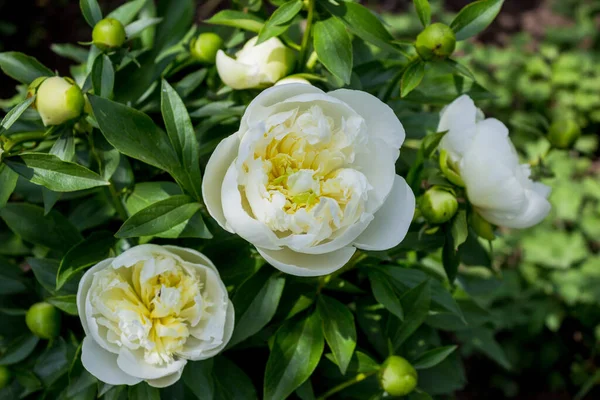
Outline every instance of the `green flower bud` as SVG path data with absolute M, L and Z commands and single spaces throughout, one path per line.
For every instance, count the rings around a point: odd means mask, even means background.
M 413 366 L 404 358 L 397 356 L 390 356 L 381 367 L 379 374 L 379 381 L 382 388 L 389 394 L 393 396 L 403 396 L 407 395 L 413 391 L 417 385 L 418 377 L 417 373 Z
M 41 302 L 33 305 L 28 311 L 26 315 L 26 323 L 31 332 L 35 335 L 43 339 L 50 339 L 59 335 L 61 326 L 61 314 L 59 310 L 50 304 L 45 302 Z
M 434 186 L 426 191 L 424 195 L 420 198 L 419 208 L 424 217 L 430 222 L 436 224 L 441 224 L 450 220 L 456 213 L 458 209 L 458 202 L 451 189 Z
M 118 48 L 122 46 L 126 39 L 126 34 L 125 29 L 122 23 L 116 19 L 112 18 L 105 18 L 97 23 L 94 28 L 92 34 L 93 44 L 102 50 L 106 50 Z
M 5 366 L 0 366 L 0 390 L 8 386 L 12 378 L 10 370 Z
M 559 119 L 561 120 L 554 121 L 550 127 L 548 134 L 548 139 L 553 147 L 560 149 L 567 149 L 571 148 L 580 136 L 581 132 L 579 125 L 573 119 Z
M 443 60 L 450 56 L 454 52 L 456 44 L 456 38 L 454 33 L 447 25 L 440 23 L 434 23 L 425 28 L 417 37 L 416 44 L 415 44 L 417 52 L 423 60 L 427 61 L 432 60 Z
M 54 125 L 59 125 L 69 120 L 74 119 L 80 116 L 83 110 L 85 101 L 81 90 L 70 78 L 55 77 L 51 77 L 44 80 L 39 86 L 37 90 L 36 107 L 42 119 L 45 126 Z
M 474 210 L 469 216 L 469 224 L 477 234 L 479 236 L 487 240 L 494 240 L 495 236 L 493 226 Z
M 191 41 L 190 46 L 190 52 L 192 57 L 196 60 L 205 63 L 214 64 L 216 59 L 216 55 L 218 51 L 223 45 L 223 41 L 219 35 L 210 32 L 206 33 L 202 33 L 196 38 Z
M 440 168 L 447 179 L 452 183 L 460 187 L 466 187 L 458 171 L 458 167 L 456 165 L 451 159 L 447 151 L 442 149 L 440 152 L 439 162 Z
M 28 87 L 27 96 L 27 98 L 30 98 L 37 94 L 38 89 L 41 84 L 49 77 L 46 76 L 42 76 L 44 77 L 39 77 L 32 81 Z M 35 101 L 31 106 L 32 108 L 37 109 Z

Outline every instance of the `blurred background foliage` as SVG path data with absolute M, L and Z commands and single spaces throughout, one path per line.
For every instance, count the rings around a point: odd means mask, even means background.
M 511 129 L 511 136 L 523 158 L 537 165 L 549 149 L 544 136 L 551 121 L 564 116 L 574 117 L 582 127 L 583 134 L 572 151 L 553 151 L 542 161 L 550 172 L 542 177 L 552 188 L 552 215 L 538 226 L 521 232 L 509 231 L 493 242 L 493 260 L 473 254 L 473 265 L 463 268 L 459 277 L 460 286 L 454 294 L 469 323 L 468 327 L 457 319 L 444 315 L 430 316 L 427 324 L 420 327 L 419 341 L 402 344 L 406 352 L 431 344 L 438 344 L 440 333 L 461 342 L 460 355 L 464 360 L 464 370 L 457 367 L 455 355 L 419 376 L 421 384 L 432 395 L 456 392 L 458 399 L 504 398 L 531 399 L 572 399 L 575 392 L 579 398 L 600 398 L 600 391 L 593 386 L 600 383 L 600 207 L 600 164 L 598 147 L 600 119 L 600 0 L 507 0 L 501 13 L 492 26 L 474 40 L 461 43 L 457 51 L 462 63 L 469 66 L 480 84 L 496 96 L 480 96 L 485 114 L 506 122 Z M 88 40 L 89 31 L 80 15 L 78 2 L 67 0 L 25 0 L 18 2 L 0 1 L 0 47 L 1 51 L 16 50 L 35 55 L 41 62 L 67 74 L 70 62 L 50 50 L 50 44 Z M 422 29 L 409 0 L 362 1 L 381 14 L 395 37 L 413 37 Z M 431 0 L 435 20 L 447 22 L 468 0 Z M 422 137 L 424 133 L 411 131 L 410 97 L 392 102 L 412 138 Z M 208 0 L 199 3 L 195 16 L 198 21 L 231 4 L 226 1 Z M 12 107 L 13 84 L 7 76 L 1 76 L 1 107 Z M 423 268 L 434 274 L 442 270 L 439 253 L 420 260 Z M 320 372 L 334 381 L 338 370 L 324 358 Z M 360 85 L 366 88 L 388 78 L 362 74 Z M 18 254 L 20 243 L 1 247 L 7 256 Z M 100 2 L 111 10 L 124 1 L 108 0 Z M 369 313 L 378 312 L 368 304 L 357 304 Z M 356 56 L 355 69 L 361 69 L 361 57 Z M 360 399 L 360 384 L 352 389 Z M 435 130 L 436 116 L 432 111 L 432 125 Z M 443 375 L 448 377 L 447 383 L 438 379 Z M 437 378 L 428 383 L 428 374 Z

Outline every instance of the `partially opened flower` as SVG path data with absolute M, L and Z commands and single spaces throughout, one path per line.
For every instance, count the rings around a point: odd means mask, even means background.
M 237 234 L 252 243 L 267 261 L 284 272 L 306 276 L 324 275 L 341 268 L 351 257 L 357 248 L 372 250 L 386 250 L 399 244 L 405 236 L 416 208 L 414 195 L 404 179 L 395 174 L 395 163 L 405 136 L 404 129 L 392 110 L 377 98 L 365 92 L 344 89 L 326 93 L 313 86 L 304 84 L 287 84 L 267 89 L 251 102 L 242 119 L 239 131 L 221 142 L 209 160 L 203 182 L 203 196 L 210 213 L 224 229 Z
M 452 180 L 460 179 L 465 188 L 469 200 L 481 217 L 496 225 L 513 228 L 526 228 L 537 224 L 547 216 L 551 207 L 547 199 L 551 190 L 548 186 L 531 180 L 530 164 L 520 164 L 517 153 L 508 135 L 508 128 L 501 122 L 492 118 L 485 119 L 483 113 L 477 108 L 470 97 L 462 95 L 442 111 L 438 131 L 447 131 L 440 144 L 447 176 Z
M 276 37 L 270 39 L 260 44 L 256 45 L 258 37 L 254 37 L 247 42 L 240 51 L 237 52 L 234 59 L 221 50 L 217 51 L 216 64 L 218 73 L 224 83 L 234 89 L 245 89 L 265 87 L 275 84 L 279 80 L 289 74 L 293 67 L 294 61 L 294 55 L 291 49 L 287 47 Z
M 200 360 L 212 357 L 222 350 L 231 337 L 234 319 L 234 311 L 226 289 L 214 265 L 202 254 L 189 249 L 170 246 L 160 246 L 147 244 L 131 248 L 116 258 L 103 261 L 87 271 L 80 282 L 77 297 L 78 312 L 86 335 L 83 342 L 81 359 L 84 367 L 93 375 L 103 382 L 114 385 L 124 384 L 133 385 L 143 381 L 154 387 L 164 387 L 172 384 L 179 379 L 188 360 Z

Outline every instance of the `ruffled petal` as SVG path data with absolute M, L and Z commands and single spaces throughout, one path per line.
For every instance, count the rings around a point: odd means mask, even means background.
M 93 277 L 96 272 L 108 267 L 114 259 L 112 258 L 102 261 L 86 271 L 86 272 L 81 279 L 78 286 L 77 297 L 77 304 L 78 314 L 83 328 L 86 335 L 90 335 L 90 331 L 88 327 L 86 305 L 86 299 L 89 291 L 91 287 L 93 281 Z
M 354 245 L 360 249 L 377 251 L 390 249 L 399 244 L 404 238 L 410 226 L 415 210 L 415 196 L 410 187 L 402 177 L 396 175 L 393 187 L 389 195 L 382 206 L 377 212 L 374 219 L 363 233 L 355 240 Z

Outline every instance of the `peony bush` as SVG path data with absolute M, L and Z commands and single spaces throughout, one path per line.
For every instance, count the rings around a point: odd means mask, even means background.
M 501 11 L 503 0 L 481 0 L 470 3 L 445 23 L 434 20 L 428 0 L 415 0 L 411 15 L 423 25 L 410 42 L 397 39 L 371 10 L 353 1 L 306 0 L 238 2 L 203 21 L 194 20 L 195 1 L 132 0 L 111 11 L 96 0 L 80 0 L 81 15 L 89 25 L 89 42 L 53 45 L 53 51 L 73 61 L 69 76 L 60 76 L 31 56 L 13 51 L 0 53 L 0 69 L 18 85 L 0 127 L 0 399 L 42 398 L 71 399 L 313 399 L 448 398 L 466 385 L 463 359 L 475 350 L 508 369 L 511 365 L 495 339 L 481 293 L 470 289 L 471 278 L 481 268 L 499 273 L 491 257 L 492 241 L 513 229 L 533 228 L 549 215 L 551 187 L 536 179 L 548 171 L 542 160 L 531 161 L 514 147 L 507 124 L 485 116 L 478 103 L 492 97 L 454 52 L 464 41 L 481 33 Z M 572 147 L 577 126 L 553 125 L 548 138 L 554 152 Z

